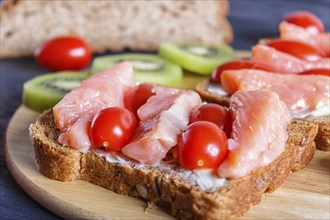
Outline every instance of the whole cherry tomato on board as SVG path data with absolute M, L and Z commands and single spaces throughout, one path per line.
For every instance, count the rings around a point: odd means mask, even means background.
M 283 52 L 294 56 L 300 59 L 302 59 L 308 61 L 315 61 L 321 59 L 323 56 L 321 52 L 316 48 L 308 44 L 299 41 L 291 40 L 286 40 L 279 39 L 275 40 L 271 40 L 269 43 L 268 41 L 268 46 Z
M 211 77 L 212 81 L 219 83 L 221 83 L 221 75 L 223 71 L 228 70 L 250 69 L 255 69 L 269 71 L 273 71 L 271 67 L 269 67 L 266 65 L 262 64 L 258 64 L 248 60 L 239 60 L 235 61 L 230 61 L 223 64 L 217 67 L 213 72 Z
M 216 104 L 210 103 L 202 105 L 196 109 L 193 110 L 190 116 L 190 123 L 192 123 L 198 121 L 207 121 L 211 122 L 215 124 L 226 133 L 227 137 L 230 137 L 232 129 L 232 117 L 229 110 L 222 106 Z
M 330 69 L 309 69 L 311 70 L 307 70 L 297 74 L 301 75 L 320 75 L 329 76 L 330 78 Z
M 141 84 L 137 86 L 136 86 L 131 89 L 125 94 L 124 101 L 125 107 L 133 113 L 134 113 L 137 118 L 138 118 L 137 114 L 137 110 L 144 104 L 145 104 L 148 99 L 155 94 L 152 90 L 152 86 L 147 84 Z
M 284 20 L 289 23 L 295 24 L 296 25 L 307 29 L 315 33 L 320 32 L 320 33 L 324 32 L 324 26 L 322 22 L 317 16 L 312 13 L 305 11 L 294 11 L 296 12 L 292 12 L 285 16 Z
M 216 125 L 210 122 L 204 121 L 199 121 L 191 124 L 183 131 L 179 137 L 178 144 L 178 159 L 180 166 L 188 169 L 205 168 L 209 168 L 213 169 L 218 167 L 223 161 L 227 155 L 228 151 L 228 141 L 225 133 Z
M 128 110 L 124 108 L 116 107 L 111 107 L 102 110 L 94 116 L 90 126 L 89 132 L 89 136 L 92 146 L 105 147 L 105 149 L 109 149 L 117 151 L 120 151 L 123 147 L 129 143 L 137 126 L 137 121 L 133 113 Z
M 59 37 L 52 39 L 37 47 L 34 53 L 37 62 L 44 67 L 49 70 L 55 71 L 66 70 L 77 70 L 81 69 L 85 67 L 90 63 L 92 56 L 91 50 L 88 44 L 81 38 L 73 36 L 66 36 L 64 37 Z

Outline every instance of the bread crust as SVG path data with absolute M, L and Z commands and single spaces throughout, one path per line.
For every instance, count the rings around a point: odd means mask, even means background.
M 31 127 L 31 136 L 34 142 L 35 160 L 38 168 L 41 173 L 50 178 L 62 181 L 70 181 L 78 179 L 88 181 L 120 194 L 136 197 L 150 202 L 162 208 L 178 219 L 226 219 L 241 216 L 252 206 L 260 202 L 263 193 L 272 192 L 282 184 L 291 171 L 303 168 L 311 161 L 315 151 L 315 145 L 314 141 L 317 131 L 317 125 L 309 121 L 296 119 L 291 122 L 287 129 L 289 135 L 286 148 L 280 156 L 267 166 L 260 168 L 241 178 L 226 181 L 224 185 L 213 192 L 207 191 L 183 179 L 180 175 L 180 168 L 166 169 L 160 166 L 141 166 L 107 161 L 102 157 L 90 152 L 83 154 L 72 148 L 60 145 L 56 142 L 59 133 L 54 122 L 52 111 L 48 110 L 38 117 L 35 123 Z
M 307 120 L 315 122 L 318 124 L 318 132 L 316 137 L 315 140 L 317 148 L 318 149 L 325 151 L 330 151 L 330 115 L 326 115 L 328 116 L 312 117 L 311 116 L 304 118 Z
M 230 10 L 229 9 L 229 4 L 227 0 L 223 1 L 222 0 L 218 0 L 218 1 L 220 5 L 218 16 L 219 16 L 219 22 L 225 31 L 225 38 L 224 42 L 228 43 L 232 42 L 233 38 L 233 31 L 232 27 L 229 22 L 226 18 L 226 16 L 228 16 Z
M 306 117 L 302 119 L 304 120 L 310 121 L 318 124 L 318 132 L 316 136 L 315 141 L 317 149 L 325 151 L 330 151 L 330 115 L 326 115 L 328 116 L 321 116 L 319 117 L 309 116 Z M 216 94 L 212 93 L 208 91 L 208 86 L 212 84 L 212 82 L 208 79 L 201 82 L 196 85 L 195 89 L 200 95 L 204 101 L 215 103 L 228 107 L 230 104 L 230 95 L 226 96 L 220 96 Z

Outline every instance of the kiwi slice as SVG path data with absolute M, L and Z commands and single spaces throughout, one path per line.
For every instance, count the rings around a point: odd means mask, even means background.
M 186 70 L 195 73 L 205 75 L 211 74 L 215 68 L 217 68 L 221 64 L 230 60 L 237 59 L 233 49 L 227 45 L 220 45 L 216 47 L 209 47 L 201 45 L 188 45 L 165 42 L 160 44 L 159 53 L 161 57 L 179 65 Z
M 59 101 L 63 98 L 65 94 L 69 92 L 73 89 L 79 86 L 82 81 L 87 78 L 90 74 L 86 73 L 70 71 L 62 71 L 64 72 L 59 72 L 40 75 L 24 83 L 23 88 L 22 100 L 25 105 L 31 109 L 41 112 L 42 111 L 51 108 Z
M 182 81 L 183 73 L 181 67 L 168 61 L 163 59 L 157 55 L 149 54 L 122 54 L 118 55 L 109 55 L 95 58 L 92 64 L 91 71 L 92 73 L 96 73 L 104 70 L 120 62 L 126 61 L 130 62 L 133 66 L 134 70 L 134 77 L 137 82 L 143 83 L 148 82 L 169 86 L 176 86 Z

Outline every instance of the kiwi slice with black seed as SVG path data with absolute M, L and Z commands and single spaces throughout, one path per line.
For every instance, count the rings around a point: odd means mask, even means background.
M 23 89 L 22 100 L 25 105 L 31 109 L 41 112 L 42 111 L 51 108 L 64 97 L 65 94 L 69 92 L 73 89 L 79 86 L 82 81 L 87 78 L 90 74 L 86 73 L 71 71 L 65 71 L 61 72 L 51 73 L 41 75 L 34 78 L 24 83 Z
M 184 69 L 194 73 L 205 75 L 211 74 L 215 68 L 217 68 L 221 64 L 228 61 L 236 59 L 236 56 L 234 51 L 230 46 L 226 45 L 213 46 L 193 45 L 178 44 L 174 43 L 165 42 L 160 44 L 159 53 L 161 57 L 179 65 Z
M 166 60 L 161 58 L 157 55 L 149 54 L 121 54 L 117 55 L 109 55 L 95 58 L 92 64 L 91 71 L 92 73 L 96 73 L 104 70 L 120 62 L 126 61 L 132 63 L 134 70 L 134 77 L 137 82 L 144 83 L 148 82 L 162 85 L 171 86 L 176 86 L 182 81 L 183 73 L 181 67 Z

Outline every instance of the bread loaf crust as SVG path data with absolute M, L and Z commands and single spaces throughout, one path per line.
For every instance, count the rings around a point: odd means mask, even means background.
M 263 193 L 272 192 L 281 185 L 292 170 L 298 170 L 306 166 L 313 157 L 315 150 L 314 138 L 317 132 L 317 125 L 309 121 L 296 119 L 292 121 L 287 130 L 289 135 L 286 148 L 282 154 L 268 166 L 262 167 L 239 179 L 227 180 L 224 186 L 219 188 L 214 192 L 206 191 L 195 185 L 184 180 L 177 171 L 165 169 L 155 166 L 139 166 L 106 161 L 105 158 L 90 152 L 83 154 L 72 148 L 63 146 L 57 143 L 56 139 L 59 133 L 54 122 L 52 111 L 50 109 L 38 117 L 35 124 L 31 126 L 31 135 L 34 141 L 35 159 L 37 166 L 41 173 L 50 178 L 62 181 L 70 181 L 78 179 L 88 181 L 113 191 L 119 194 L 137 197 L 155 204 L 162 208 L 178 219 L 226 219 L 243 215 L 251 206 L 260 202 Z
M 309 116 L 302 119 L 305 120 L 313 122 L 317 124 L 318 126 L 318 132 L 316 136 L 315 141 L 317 149 L 325 151 L 330 151 L 330 115 L 326 115 L 328 116 L 321 116 L 319 117 Z M 220 96 L 216 94 L 212 93 L 208 91 L 208 86 L 213 83 L 208 79 L 197 84 L 195 89 L 200 95 L 204 101 L 215 103 L 228 107 L 230 104 L 230 95 L 226 96 Z
M 87 1 L 82 4 L 81 0 L 34 1 L 7 0 L 1 5 L 0 24 L 2 30 L 0 34 L 0 57 L 30 56 L 38 45 L 52 38 L 67 35 L 73 35 L 82 37 L 87 41 L 93 52 L 103 52 L 107 50 L 116 51 L 128 48 L 132 50 L 157 50 L 161 41 L 171 41 L 179 43 L 214 45 L 231 42 L 233 35 L 232 29 L 226 17 L 229 9 L 227 0 L 207 1 L 198 1 L 194 0 L 186 1 L 137 0 L 133 1 Z

